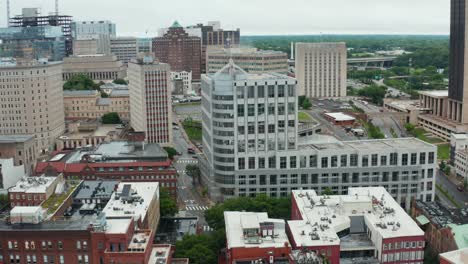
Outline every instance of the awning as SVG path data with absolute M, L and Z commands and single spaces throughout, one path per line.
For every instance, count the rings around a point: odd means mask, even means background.
M 416 219 L 421 225 L 425 225 L 425 224 L 429 223 L 429 222 L 428 218 L 423 215 L 419 215 L 421 216 L 416 217 Z

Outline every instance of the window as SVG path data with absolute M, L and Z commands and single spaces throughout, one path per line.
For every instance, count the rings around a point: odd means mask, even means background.
M 351 154 L 350 157 L 350 165 L 351 167 L 355 167 L 358 166 L 358 154 Z
M 328 157 L 322 157 L 321 160 L 321 168 L 328 168 Z
M 245 133 L 245 126 L 238 126 L 238 134 L 240 135 L 244 135 Z
M 245 112 L 244 105 L 242 104 L 238 104 L 237 109 L 238 116 L 240 117 L 244 116 Z
M 265 112 L 265 104 L 261 103 L 260 102 L 257 106 L 257 111 L 259 116 L 264 114 Z
M 265 168 L 265 158 L 263 157 L 259 157 L 258 160 L 258 168 L 263 169 Z
M 248 116 L 255 116 L 255 104 L 248 104 Z
M 300 168 L 306 168 L 307 164 L 306 165 L 307 159 L 307 157 L 305 156 L 300 156 Z
M 270 98 L 274 98 L 275 96 L 275 87 L 271 85 L 269 86 L 268 87 L 268 97 Z
M 291 115 L 295 113 L 295 103 L 288 103 L 288 114 Z
M 238 169 L 241 170 L 245 169 L 245 159 L 243 158 L 238 158 Z
M 416 165 L 417 163 L 417 153 L 411 153 L 411 165 Z
M 363 155 L 362 158 L 362 167 L 368 167 L 369 165 L 369 156 L 367 155 Z
M 268 162 L 269 160 L 269 168 L 276 168 L 276 157 L 274 156 L 270 156 L 272 157 L 269 157 Z
M 390 153 L 390 165 L 394 166 L 398 164 L 398 153 Z
M 288 88 L 288 96 L 290 97 L 294 97 L 295 95 L 295 86 L 293 85 L 289 85 Z
M 406 154 L 402 154 L 402 165 L 404 166 L 408 165 L 408 154 L 404 153 Z
M 249 169 L 255 169 L 255 157 L 249 157 L 248 161 Z
M 386 166 L 387 164 L 387 156 L 382 155 L 380 158 L 380 166 Z
M 371 159 L 371 166 L 377 166 L 378 164 L 378 154 L 372 154 Z
M 340 166 L 342 167 L 346 167 L 347 165 L 347 155 L 341 155 L 340 160 Z
M 258 86 L 257 88 L 257 92 L 258 98 L 263 98 L 265 95 L 264 90 L 265 92 L 264 86 Z
M 275 133 L 275 125 L 273 124 L 269 124 L 268 127 L 268 133 Z
M 332 156 L 331 159 L 331 167 L 337 167 L 338 165 L 338 157 L 336 156 Z
M 250 135 L 255 134 L 255 126 L 253 122 L 251 122 L 253 123 L 249 122 L 248 127 L 248 134 Z
M 80 241 L 76 241 L 76 249 L 81 249 L 81 242 Z
M 295 156 L 291 156 L 290 159 L 290 168 L 296 168 L 297 165 L 296 158 Z
M 237 92 L 237 98 L 240 99 L 244 99 L 244 96 L 245 92 L 244 87 L 238 87 Z
M 247 88 L 248 94 L 248 98 L 255 98 L 255 91 L 253 86 L 248 86 Z
M 317 167 L 317 157 L 316 155 L 312 155 L 310 156 L 309 157 L 309 167 L 313 168 Z
M 428 159 L 428 164 L 433 164 L 434 162 L 434 152 L 429 152 Z
M 279 85 L 278 88 L 278 97 L 280 97 L 280 98 L 285 96 L 285 89 L 284 85 Z
M 266 122 L 262 121 L 258 123 L 258 133 L 265 133 L 265 123 Z
M 282 169 L 287 167 L 287 157 L 280 157 L 280 168 L 282 168 Z
M 275 104 L 273 103 L 269 103 L 268 106 L 268 115 L 275 115 Z

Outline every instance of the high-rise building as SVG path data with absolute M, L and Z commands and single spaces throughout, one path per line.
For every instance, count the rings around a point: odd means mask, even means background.
M 65 37 L 60 26 L 53 26 L 45 25 L 47 26 L 27 27 L 18 27 L 0 28 L 0 57 L 10 57 L 27 59 L 31 60 L 36 59 L 46 59 L 52 61 L 62 61 L 66 54 Z
M 248 74 L 232 62 L 214 74 L 210 74 L 202 76 L 202 103 L 203 153 L 199 158 L 203 182 L 211 187 L 210 192 L 213 199 L 220 199 L 241 196 L 253 196 L 262 192 L 272 197 L 286 196 L 293 190 L 301 188 L 313 189 L 321 193 L 328 188 L 333 192 L 339 194 L 346 194 L 349 187 L 356 186 L 384 186 L 403 207 L 409 208 L 411 199 L 416 197 L 431 201 L 434 197 L 437 154 L 435 146 L 413 138 L 357 141 L 339 141 L 332 136 L 316 135 L 311 138 L 298 138 L 299 130 L 297 116 L 298 101 L 296 79 L 276 73 L 264 74 Z
M 10 18 L 9 23 L 9 27 L 29 27 L 52 26 L 60 26 L 62 29 L 63 35 L 65 39 L 65 49 L 66 55 L 72 55 L 72 37 L 71 26 L 72 18 L 71 16 L 55 14 L 47 15 L 40 15 L 38 8 L 23 8 L 22 15 L 18 15 Z
M 162 62 L 170 65 L 172 71 L 180 72 L 183 71 L 192 72 L 192 76 L 193 80 L 200 80 L 201 70 L 201 38 L 188 35 L 182 26 L 176 21 L 162 37 L 157 37 L 153 39 L 153 51 L 157 59 Z
M 44 153 L 53 149 L 55 139 L 62 135 L 65 130 L 62 79 L 62 62 L 30 61 L 18 61 L 0 62 L 0 74 L 2 81 L 0 95 L 0 135 L 34 135 L 36 150 Z
M 73 53 L 76 57 L 76 55 L 96 55 L 94 54 L 111 55 L 110 43 L 110 39 L 108 35 L 104 34 L 93 34 L 87 35 L 81 34 L 76 37 L 73 41 Z
M 298 81 L 299 94 L 312 98 L 321 97 L 339 97 L 346 96 L 347 88 L 347 51 L 345 43 L 296 43 L 295 67 L 296 77 Z
M 152 38 L 137 38 L 137 53 L 151 53 L 152 51 Z
M 71 29 L 73 38 L 76 38 L 80 35 L 88 35 L 103 34 L 108 36 L 109 37 L 116 37 L 116 24 L 110 21 L 75 21 L 71 23 Z
M 115 37 L 110 39 L 110 45 L 111 53 L 115 55 L 121 61 L 126 64 L 127 64 L 133 59 L 137 58 L 138 50 L 137 42 L 137 38 L 133 37 Z
M 288 71 L 287 54 L 280 51 L 262 50 L 258 50 L 255 48 L 220 48 L 217 46 L 207 46 L 206 67 L 206 73 L 215 73 L 228 64 L 230 59 L 237 65 L 247 72 L 250 73 L 281 73 L 286 74 Z
M 142 59 L 136 59 L 130 62 L 128 68 L 128 73 L 130 97 L 130 123 L 132 128 L 138 132 L 144 132 L 146 137 L 146 141 L 150 143 L 158 143 L 162 145 L 172 145 L 172 116 L 171 93 L 171 73 L 169 64 L 156 62 L 152 57 L 147 56 Z

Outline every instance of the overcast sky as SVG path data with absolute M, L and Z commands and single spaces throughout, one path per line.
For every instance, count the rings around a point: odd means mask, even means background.
M 124 35 L 145 36 L 148 30 L 148 37 L 156 36 L 158 28 L 169 26 L 176 19 L 184 26 L 206 21 L 219 20 L 225 29 L 241 28 L 241 35 L 326 34 L 449 34 L 449 0 L 59 0 L 61 14 L 73 15 L 74 20 L 111 20 L 117 24 L 117 35 Z M 23 7 L 40 7 L 43 15 L 54 11 L 54 0 L 11 0 L 11 15 L 20 14 Z M 0 25 L 6 25 L 6 0 L 0 0 Z

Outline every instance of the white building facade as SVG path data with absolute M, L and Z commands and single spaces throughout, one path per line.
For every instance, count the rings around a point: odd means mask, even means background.
M 130 123 L 132 128 L 138 132 L 145 132 L 147 143 L 158 143 L 164 146 L 171 145 L 173 140 L 172 133 L 172 115 L 171 92 L 171 84 L 170 67 L 168 64 L 155 62 L 152 58 L 145 57 L 144 59 L 133 60 L 129 65 L 128 70 L 130 101 Z
M 295 66 L 296 77 L 298 81 L 299 94 L 304 95 L 310 98 L 331 97 L 341 97 L 346 96 L 347 88 L 347 51 L 345 43 L 296 43 Z
M 404 206 L 409 208 L 411 198 L 415 197 L 432 201 L 434 197 L 434 188 L 436 161 L 436 146 L 411 138 L 342 142 L 330 137 L 320 137 L 306 141 L 298 140 L 296 79 L 278 74 L 248 74 L 231 62 L 216 74 L 202 76 L 202 110 L 204 154 L 200 158 L 203 180 L 211 187 L 210 192 L 215 200 L 239 196 L 254 196 L 262 192 L 273 197 L 286 196 L 292 191 L 300 188 L 313 189 L 320 193 L 328 189 L 336 194 L 346 194 L 349 187 L 358 186 L 383 186 Z
M 192 95 L 193 92 L 192 87 L 192 72 L 182 71 L 180 72 L 171 72 L 171 77 L 172 81 L 178 81 L 176 80 L 182 81 L 183 85 L 183 94 L 186 95 Z
M 76 22 L 72 22 L 72 34 L 73 38 L 75 38 L 80 35 L 100 34 L 104 34 L 110 37 L 115 37 L 116 35 L 116 24 L 110 21 L 74 21 Z

